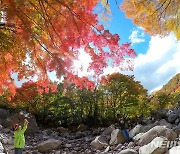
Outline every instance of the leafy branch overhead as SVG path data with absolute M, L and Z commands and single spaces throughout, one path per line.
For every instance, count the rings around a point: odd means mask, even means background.
M 121 6 L 121 8 L 125 13 L 127 17 L 132 19 L 135 24 L 144 28 L 146 32 L 152 35 L 156 35 L 158 34 L 161 36 L 165 36 L 173 32 L 176 36 L 179 41 L 180 37 L 180 1 L 178 0 L 124 0 L 124 1 Z
M 125 61 L 124 56 L 129 56 L 131 57 L 136 55 L 133 49 L 130 48 L 130 43 L 126 43 L 121 45 L 119 43 L 120 37 L 116 34 L 112 34 L 107 30 L 105 30 L 103 25 L 98 25 L 98 15 L 93 13 L 93 11 L 99 1 L 97 0 L 58 0 L 54 1 L 48 0 L 0 0 L 0 52 L 1 50 L 0 59 L 0 64 L 1 78 L 0 82 L 1 86 L 0 91 L 1 96 L 6 91 L 9 96 L 14 95 L 16 86 L 11 76 L 14 73 L 18 73 L 18 79 L 20 80 L 24 78 L 36 77 L 38 85 L 49 82 L 48 72 L 55 71 L 58 78 L 63 76 L 80 87 L 84 85 L 89 88 L 93 88 L 95 84 L 91 81 L 89 81 L 87 77 L 79 78 L 77 74 L 74 73 L 73 68 L 73 63 L 80 53 L 80 48 L 90 55 L 92 61 L 89 67 L 89 71 L 93 70 L 95 75 L 92 77 L 96 78 L 103 73 L 104 68 L 107 66 L 109 61 L 112 61 L 112 66 L 118 66 Z M 129 63 L 127 69 L 132 69 L 131 63 Z

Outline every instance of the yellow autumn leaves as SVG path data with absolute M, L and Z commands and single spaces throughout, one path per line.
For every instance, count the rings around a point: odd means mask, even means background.
M 152 35 L 156 35 L 165 36 L 172 32 L 174 32 L 174 33 L 178 40 L 180 39 L 180 0 L 131 0 L 123 0 L 125 1 L 121 4 L 121 8 L 123 12 L 124 11 L 127 17 L 132 19 L 134 23 L 135 24 L 139 26 L 143 27 L 146 32 Z
M 168 35 L 172 32 L 173 32 L 178 40 L 180 40 L 180 0 L 124 0 L 120 7 L 123 12 L 125 12 L 127 18 L 133 19 L 133 23 L 139 26 L 144 28 L 145 32 L 146 32 L 151 35 L 159 35 L 163 37 Z M 103 6 L 109 10 L 110 10 L 110 6 L 109 8 L 110 2 L 107 0 L 101 0 L 102 6 Z

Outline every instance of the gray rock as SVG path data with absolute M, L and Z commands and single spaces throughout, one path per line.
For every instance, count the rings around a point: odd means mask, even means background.
M 175 140 L 177 136 L 177 134 L 172 130 L 164 126 L 156 126 L 154 127 L 147 132 L 143 134 L 140 138 L 139 143 L 140 145 L 144 145 L 149 143 L 155 138 L 159 136 L 161 136 L 165 137 L 169 140 Z
M 179 130 L 180 128 L 180 122 L 179 124 L 174 126 L 173 128 L 174 132 L 175 130 Z
M 171 110 L 168 110 L 166 114 L 167 117 L 170 117 L 168 116 L 175 113 Z
M 72 146 L 72 144 L 65 144 L 66 149 L 67 148 L 71 148 Z
M 75 138 L 78 139 L 87 135 L 85 132 L 82 132 L 78 131 L 77 133 L 76 131 Z
M 3 153 L 4 152 L 4 148 L 1 142 L 0 143 L 0 153 Z
M 167 141 L 167 138 L 163 137 L 155 137 L 157 138 L 153 139 L 150 143 L 139 148 L 139 154 L 164 154 L 168 149 L 166 145 L 164 144 L 165 142 L 163 141 Z
M 84 125 L 85 124 L 80 124 L 77 129 L 77 131 L 83 131 L 81 132 L 88 130 L 88 126 Z
M 6 133 L 10 133 L 12 131 L 8 128 L 6 128 L 2 130 L 4 131 L 2 132 Z
M 108 147 L 104 150 L 104 153 L 106 153 L 110 150 L 110 146 L 106 146 Z
M 115 127 L 116 126 L 112 125 L 110 126 L 103 131 L 102 134 L 103 135 L 110 135 L 111 134 L 114 129 L 115 131 Z
M 144 133 L 140 133 L 138 134 L 132 138 L 134 142 L 135 141 L 139 141 L 142 137 Z
M 159 122 L 156 121 L 155 123 L 149 124 L 145 126 L 144 127 L 145 132 L 149 131 L 149 130 L 158 125 L 159 125 Z
M 13 143 L 13 138 L 12 137 L 8 138 L 7 137 L 2 139 L 2 143 L 5 144 L 12 145 Z
M 63 127 L 58 127 L 56 130 L 57 132 L 62 133 L 68 132 L 68 129 Z
M 168 151 L 168 154 L 180 154 L 180 146 L 176 146 L 172 148 Z
M 107 142 L 102 138 L 104 137 L 97 136 L 91 143 L 90 145 L 97 149 L 97 150 L 101 150 L 102 149 L 106 146 L 108 146 Z
M 111 134 L 115 129 L 114 125 L 112 125 L 110 126 L 104 130 L 100 136 L 100 139 L 102 137 L 105 142 L 108 143 L 109 142 L 111 138 Z
M 119 154 L 138 154 L 138 152 L 133 149 L 127 149 L 120 151 Z M 144 154 L 145 154 L 145 153 L 144 152 Z
M 62 141 L 57 140 L 53 139 L 49 139 L 49 140 L 44 141 L 41 143 L 36 146 L 38 147 L 36 147 L 39 152 L 46 152 L 59 148 L 59 147 L 62 143 Z
M 125 140 L 123 135 L 119 129 L 117 129 L 113 130 L 113 132 L 111 134 L 111 138 L 109 142 L 110 145 L 115 145 L 121 143 L 125 143 Z
M 177 115 L 173 113 L 174 114 L 170 114 L 168 117 L 168 122 L 172 123 L 176 121 L 174 120 L 176 120 L 178 116 Z
M 167 117 L 167 115 L 168 109 L 163 109 L 159 111 L 158 114 L 160 117 L 161 119 L 162 117 L 162 119 Z
M 163 119 L 159 121 L 159 125 L 162 126 L 166 126 L 166 127 L 171 129 L 172 128 L 172 124 L 168 123 L 165 119 Z
M 175 125 L 178 125 L 180 121 L 180 119 L 178 117 L 175 121 Z
M 137 135 L 137 134 L 145 132 L 145 131 L 142 125 L 136 125 L 131 131 L 130 129 L 129 135 L 131 138 Z

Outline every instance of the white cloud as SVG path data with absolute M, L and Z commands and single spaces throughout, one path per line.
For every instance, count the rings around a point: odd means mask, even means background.
M 135 76 L 136 80 L 140 80 L 143 85 L 146 88 L 151 92 L 154 90 L 158 90 L 159 89 L 165 84 L 175 75 L 180 72 L 180 43 L 178 42 L 173 34 L 170 35 L 161 39 L 159 36 L 152 37 L 149 43 L 149 49 L 146 54 L 139 54 L 137 58 L 135 60 L 135 67 L 133 73 Z
M 149 47 L 148 52 L 147 50 L 145 54 L 139 54 L 134 60 L 134 68 L 133 72 L 130 72 L 126 71 L 122 72 L 119 68 L 111 68 L 110 66 L 106 68 L 104 73 L 105 75 L 114 73 L 115 72 L 120 72 L 125 74 L 134 75 L 136 80 L 141 82 L 142 85 L 147 89 L 148 89 L 149 93 L 153 92 L 154 90 L 158 90 L 165 84 L 174 76 L 178 73 L 180 73 L 180 42 L 178 42 L 173 34 L 169 35 L 169 36 L 162 38 L 158 36 L 152 37 L 149 43 Z
M 129 37 L 130 40 L 132 44 L 140 43 L 145 41 L 144 37 L 144 33 L 142 28 L 140 27 L 136 28 L 138 29 L 133 30 L 130 36 Z
M 169 35 L 169 36 L 162 38 L 158 36 L 155 36 L 151 37 L 151 39 L 149 43 L 149 48 L 146 52 L 145 54 L 139 54 L 134 60 L 134 71 L 132 72 L 128 72 L 126 71 L 122 72 L 120 68 L 119 67 L 113 68 L 111 66 L 107 67 L 104 71 L 104 75 L 111 74 L 115 72 L 119 72 L 126 74 L 132 74 L 134 75 L 136 80 L 140 81 L 143 86 L 150 92 L 160 89 L 163 85 L 167 83 L 172 77 L 178 73 L 180 73 L 180 43 L 178 42 L 173 34 Z M 91 61 L 91 57 L 81 49 L 81 53 L 79 56 L 78 60 L 74 61 L 73 71 L 81 77 L 84 76 L 92 76 L 94 72 L 87 72 L 87 69 Z

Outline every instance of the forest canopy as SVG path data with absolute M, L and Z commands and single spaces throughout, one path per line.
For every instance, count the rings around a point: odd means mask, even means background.
M 94 88 L 94 83 L 86 77 L 79 78 L 77 74 L 74 73 L 73 66 L 73 61 L 78 58 L 81 47 L 90 56 L 92 61 L 87 71 L 93 71 L 95 75 L 91 78 L 98 78 L 110 61 L 112 62 L 112 66 L 119 66 L 125 61 L 127 61 L 127 65 L 126 69 L 132 69 L 132 63 L 124 58 L 126 56 L 134 57 L 136 54 L 134 50 L 130 48 L 130 43 L 119 44 L 120 36 L 117 34 L 111 34 L 109 30 L 104 29 L 104 26 L 98 23 L 98 15 L 93 12 L 94 9 L 99 2 L 99 0 L 59 0 L 55 1 L 47 0 L 0 0 L 0 48 L 1 52 L 0 57 L 0 69 L 1 73 L 0 78 L 1 78 L 0 83 L 2 85 L 0 89 L 0 95 L 6 93 L 8 97 L 14 96 L 16 87 L 12 74 L 17 72 L 19 80 L 32 78 L 34 77 L 38 79 L 36 81 L 42 92 L 45 87 L 47 92 L 51 86 L 49 79 L 48 72 L 52 72 L 55 71 L 58 78 L 63 76 L 65 80 L 69 80 L 81 88 L 85 85 L 86 87 L 90 89 Z M 105 7 L 107 5 L 101 5 Z

